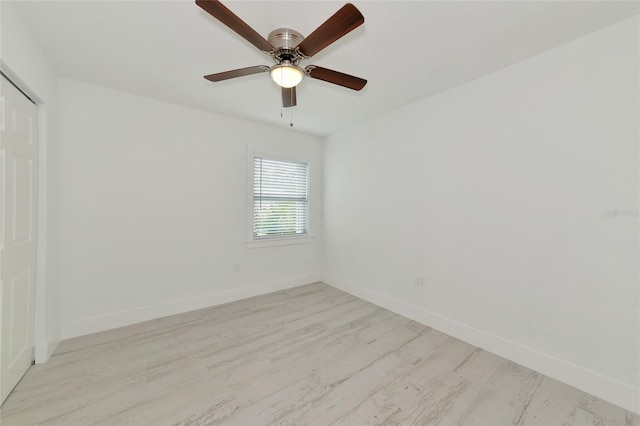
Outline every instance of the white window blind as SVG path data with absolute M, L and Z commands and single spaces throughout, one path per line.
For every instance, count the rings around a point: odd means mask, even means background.
M 308 221 L 308 198 L 307 194 L 308 176 L 308 164 L 270 159 L 262 157 L 254 157 L 253 164 L 254 175 L 253 190 L 253 239 L 260 239 L 273 237 L 302 236 L 307 235 Z

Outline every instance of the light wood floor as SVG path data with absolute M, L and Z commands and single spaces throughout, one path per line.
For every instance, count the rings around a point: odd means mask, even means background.
M 638 416 L 561 383 L 335 289 L 318 283 L 62 342 L 49 363 L 32 367 L 1 409 L 1 426 L 36 424 L 81 425 L 110 424 L 197 425 L 203 424 L 374 425 L 517 425 L 640 425 Z

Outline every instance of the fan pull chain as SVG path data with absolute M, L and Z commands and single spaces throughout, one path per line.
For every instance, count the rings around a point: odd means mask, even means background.
M 291 107 L 290 110 L 290 127 L 291 127 L 295 126 L 293 124 L 293 107 Z

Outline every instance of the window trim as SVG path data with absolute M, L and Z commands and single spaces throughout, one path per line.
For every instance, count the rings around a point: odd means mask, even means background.
M 256 248 L 309 243 L 313 242 L 314 238 L 312 231 L 311 208 L 312 203 L 311 177 L 312 165 L 308 158 L 299 157 L 288 155 L 281 155 L 277 153 L 260 151 L 255 149 L 252 145 L 248 145 L 247 168 L 247 204 L 246 208 L 247 214 L 246 239 L 246 244 L 247 248 Z M 254 157 L 262 157 L 277 160 L 302 163 L 307 163 L 307 234 L 298 236 L 276 236 L 255 238 L 253 234 L 254 204 L 253 194 L 254 176 Z

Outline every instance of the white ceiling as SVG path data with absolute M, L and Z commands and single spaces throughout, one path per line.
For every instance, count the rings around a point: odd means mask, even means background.
M 365 24 L 301 65 L 314 64 L 368 79 L 368 85 L 359 93 L 317 80 L 306 79 L 297 87 L 298 106 L 293 109 L 294 130 L 317 135 L 326 135 L 355 123 L 474 79 L 631 16 L 639 12 L 638 2 L 580 1 L 354 1 L 365 17 Z M 280 91 L 266 73 L 215 83 L 204 80 L 202 75 L 254 65 L 271 65 L 273 61 L 190 1 L 54 1 L 13 1 L 15 8 L 42 48 L 62 75 L 108 87 L 219 113 L 288 128 L 290 110 L 286 109 L 284 118 L 280 118 Z M 342 6 L 344 2 L 322 1 L 228 1 L 224 4 L 265 37 L 274 29 L 287 26 L 307 35 Z

